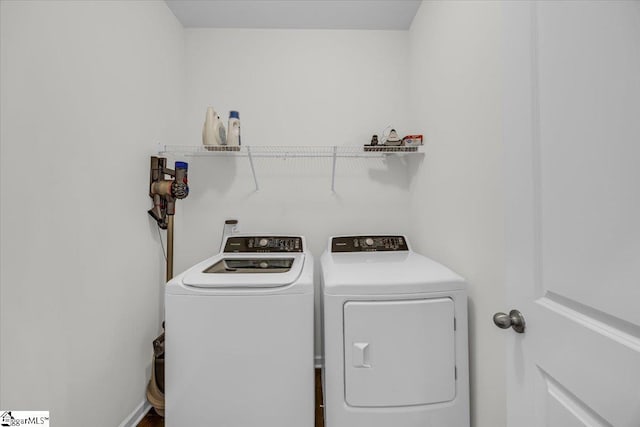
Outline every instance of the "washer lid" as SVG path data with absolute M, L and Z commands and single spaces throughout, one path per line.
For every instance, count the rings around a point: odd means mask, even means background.
M 466 284 L 463 278 L 441 264 L 428 258 L 410 251 L 397 252 L 324 253 L 321 259 L 322 271 L 324 283 L 324 293 L 332 295 L 401 294 L 407 294 L 466 289 Z
M 204 270 L 204 273 L 219 274 L 256 274 L 279 273 L 284 273 L 290 271 L 294 261 L 293 257 L 283 258 L 277 258 L 256 257 L 252 258 L 223 258 L 208 268 Z
M 253 255 L 240 253 L 236 254 L 223 253 L 208 259 L 196 265 L 186 272 L 182 280 L 184 285 L 202 288 L 270 288 L 286 286 L 292 284 L 301 274 L 305 258 L 304 253 L 278 254 L 267 254 Z

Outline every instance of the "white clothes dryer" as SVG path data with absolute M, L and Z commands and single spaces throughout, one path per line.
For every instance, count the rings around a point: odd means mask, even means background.
M 323 302 L 324 360 L 323 377 L 326 427 L 470 427 L 468 359 L 467 299 L 466 283 L 461 277 L 439 263 L 413 252 L 404 236 L 359 235 L 329 238 L 329 247 L 321 257 Z
M 223 252 L 197 264 L 167 283 L 165 305 L 166 326 L 165 387 L 166 423 L 167 427 L 200 426 L 241 427 L 255 426 L 276 427 L 312 427 L 314 423 L 314 316 L 313 257 L 306 249 L 304 237 L 262 235 L 232 235 L 225 238 Z

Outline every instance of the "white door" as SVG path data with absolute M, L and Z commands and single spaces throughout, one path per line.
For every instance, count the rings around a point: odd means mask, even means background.
M 640 1 L 540 2 L 505 2 L 505 161 L 507 165 L 507 280 L 509 309 L 519 309 L 527 323 L 523 335 L 507 329 L 508 427 L 640 426 Z

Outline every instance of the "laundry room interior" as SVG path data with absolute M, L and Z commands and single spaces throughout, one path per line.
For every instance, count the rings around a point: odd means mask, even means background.
M 0 0 L 0 239 L 0 408 L 5 414 L 46 410 L 52 426 L 137 427 L 153 409 L 147 394 L 155 368 L 153 341 L 163 333 L 167 281 L 225 251 L 225 221 L 236 220 L 234 232 L 252 242 L 286 241 L 288 255 L 300 236 L 312 272 L 306 336 L 313 341 L 309 367 L 324 369 L 326 257 L 336 248 L 336 236 L 349 236 L 357 253 L 363 245 L 400 248 L 435 261 L 463 283 L 466 294 L 436 294 L 444 304 L 455 300 L 456 350 L 455 396 L 426 404 L 399 402 L 380 426 L 358 421 L 326 423 L 327 427 L 427 427 L 597 426 L 636 427 L 640 424 L 640 316 L 635 307 L 640 297 L 640 204 L 637 194 L 640 127 L 640 1 L 484 1 L 380 0 L 36 1 Z M 210 107 L 226 129 L 230 110 L 239 112 L 241 139 L 234 149 L 203 145 Z M 154 199 L 152 158 L 167 159 L 157 176 L 167 184 Z M 188 163 L 188 189 L 180 196 L 174 191 L 181 162 Z M 382 405 L 365 403 L 353 411 L 384 417 Z M 218 410 L 213 400 L 210 407 L 187 408 L 204 420 Z M 166 423 L 167 427 L 222 425 L 241 427 L 230 422 Z M 149 213 L 160 201 L 170 227 Z M 231 320 L 224 325 L 229 337 L 245 340 Z M 315 424 L 270 424 L 266 414 L 263 426 L 310 427 Z M 437 414 L 449 406 L 463 422 Z M 227 406 L 249 414 L 253 409 L 234 401 Z M 348 298 L 336 302 L 339 314 L 353 303 Z M 267 310 L 246 322 L 270 321 Z M 361 350 L 364 373 L 366 344 L 354 343 Z M 267 254 L 267 259 L 282 261 L 283 254 Z M 398 270 L 398 283 L 412 273 Z M 361 269 L 376 260 L 364 257 Z M 377 299 L 365 293 L 360 303 Z M 599 374 L 586 375 L 597 364 Z

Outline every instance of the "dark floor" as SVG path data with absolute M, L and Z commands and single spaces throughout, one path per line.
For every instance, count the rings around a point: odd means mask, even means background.
M 138 427 L 164 427 L 164 418 L 156 414 L 152 408 L 149 413 L 144 417 L 138 425 Z
M 315 383 L 316 385 L 316 400 L 315 423 L 315 427 L 324 427 L 323 416 L 323 397 L 322 390 L 321 373 L 320 369 L 316 369 Z M 138 425 L 138 427 L 164 427 L 164 418 L 156 414 L 153 408 Z

